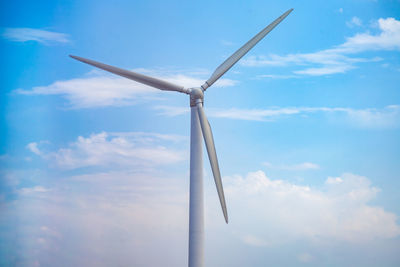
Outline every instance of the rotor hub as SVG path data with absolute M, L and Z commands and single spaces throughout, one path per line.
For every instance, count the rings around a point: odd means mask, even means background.
M 190 105 L 191 107 L 195 106 L 199 103 L 203 103 L 204 99 L 204 95 L 203 91 L 200 87 L 190 88 Z

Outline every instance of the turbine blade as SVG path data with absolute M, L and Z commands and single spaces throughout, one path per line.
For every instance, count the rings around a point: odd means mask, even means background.
M 135 81 L 161 90 L 172 91 L 176 91 L 186 93 L 189 91 L 183 87 L 152 77 L 137 73 L 116 67 L 105 64 L 88 59 L 76 56 L 70 55 L 70 57 L 82 62 L 96 67 L 115 74 Z
M 245 44 L 227 59 L 217 68 L 211 76 L 201 87 L 205 90 L 213 84 L 238 61 L 252 48 L 261 40 L 273 29 L 284 19 L 288 16 L 293 9 L 290 9 L 284 13 L 269 25 L 261 31 Z
M 227 211 L 224 194 L 221 177 L 215 147 L 212 133 L 210 125 L 207 119 L 205 114 L 201 102 L 197 106 L 199 119 L 201 127 L 209 158 L 217 190 L 222 209 L 226 223 L 228 223 L 228 218 Z

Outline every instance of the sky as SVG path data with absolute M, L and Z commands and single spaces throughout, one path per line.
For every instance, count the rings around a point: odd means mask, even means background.
M 105 72 L 69 58 L 73 54 L 159 78 L 187 87 L 200 86 L 222 62 L 263 28 L 291 7 L 294 11 L 205 93 L 205 110 L 213 130 L 230 221 L 225 225 L 208 160 L 204 155 L 205 217 L 205 266 L 400 266 L 400 0 L 276 1 L 46 1 L 2 1 L 0 9 L 1 96 L 0 105 L 0 266 L 187 266 L 189 178 L 190 112 L 188 95 L 171 92 L 163 92 Z

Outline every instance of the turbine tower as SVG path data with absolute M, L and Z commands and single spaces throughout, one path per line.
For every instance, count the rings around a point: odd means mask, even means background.
M 262 30 L 233 54 L 227 59 L 216 69 L 208 80 L 201 87 L 188 88 L 155 78 L 91 60 L 76 56 L 70 55 L 70 57 L 85 63 L 115 74 L 158 89 L 168 91 L 174 91 L 184 93 L 190 95 L 191 121 L 190 154 L 190 187 L 189 220 L 189 248 L 188 267 L 204 267 L 204 214 L 203 179 L 202 146 L 202 138 L 203 136 L 206 147 L 222 210 L 226 223 L 228 223 L 228 217 L 221 177 L 216 152 L 211 128 L 206 116 L 203 108 L 204 92 L 211 86 L 252 48 L 283 20 L 294 9 L 289 9 L 269 25 Z

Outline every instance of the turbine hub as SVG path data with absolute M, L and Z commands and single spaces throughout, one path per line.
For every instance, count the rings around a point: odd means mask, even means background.
M 192 107 L 197 105 L 197 103 L 203 103 L 204 95 L 203 91 L 200 87 L 190 88 L 190 106 Z

